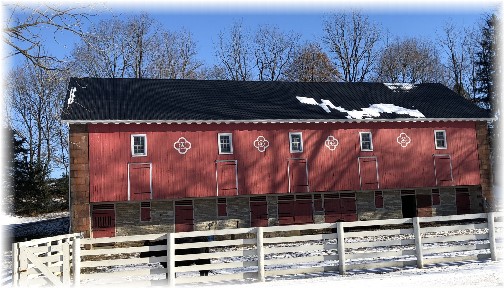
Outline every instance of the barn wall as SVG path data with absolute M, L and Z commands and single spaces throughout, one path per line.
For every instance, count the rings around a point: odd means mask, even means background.
M 163 233 L 174 232 L 174 218 L 173 201 L 153 201 L 151 204 L 151 221 L 140 221 L 140 202 L 118 202 L 115 207 L 116 217 L 116 236 L 122 236 L 142 234 Z
M 179 198 L 216 197 L 216 160 L 237 160 L 238 180 L 238 194 L 245 195 L 287 193 L 289 189 L 287 172 L 288 158 L 307 158 L 310 191 L 324 191 L 360 190 L 359 165 L 358 157 L 377 157 L 380 189 L 431 187 L 435 186 L 433 154 L 450 154 L 453 170 L 453 185 L 480 185 L 480 176 L 475 122 L 439 122 L 387 123 L 298 124 L 201 124 L 197 125 L 177 124 L 101 124 L 89 125 L 89 161 L 91 202 L 118 201 L 128 201 L 128 163 L 152 163 L 152 198 L 158 200 Z M 147 157 L 131 157 L 130 136 L 137 133 L 147 135 Z M 218 155 L 217 134 L 222 132 L 233 132 L 233 155 Z M 300 153 L 289 153 L 289 132 L 302 132 L 304 151 Z M 361 131 L 372 131 L 374 152 L 360 152 L 359 135 Z M 434 130 L 446 130 L 448 149 L 438 151 L 434 147 Z M 186 154 L 180 154 L 173 146 L 182 136 L 192 144 Z M 269 147 L 262 153 L 254 145 L 254 141 L 261 135 L 269 142 Z M 333 151 L 324 146 L 328 135 L 338 139 L 338 145 Z M 401 133 L 406 133 L 411 141 L 403 148 L 396 140 Z

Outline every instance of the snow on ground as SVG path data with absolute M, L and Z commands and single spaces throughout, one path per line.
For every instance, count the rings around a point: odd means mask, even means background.
M 34 217 L 24 217 L 6 214 L 2 212 L 0 216 L 2 220 L 2 225 L 22 224 L 41 221 L 43 220 L 56 219 L 54 218 L 68 217 L 70 213 L 66 212 L 60 212 L 54 213 L 44 214 Z

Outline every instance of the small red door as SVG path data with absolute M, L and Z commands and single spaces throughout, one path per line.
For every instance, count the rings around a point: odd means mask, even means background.
M 115 208 L 114 204 L 101 204 L 97 205 L 93 205 L 91 231 L 92 229 L 92 238 L 112 237 L 116 236 L 115 235 Z
M 129 186 L 130 200 L 151 200 L 151 167 L 149 163 L 146 164 L 142 163 L 129 163 Z
M 340 194 L 341 200 L 341 205 L 342 217 L 343 221 L 349 222 L 353 221 L 357 221 L 356 203 L 355 196 L 353 193 L 342 193 Z
M 457 213 L 458 215 L 465 214 L 469 214 L 471 213 L 470 204 L 470 197 L 469 193 L 467 189 L 457 189 L 456 192 L 456 199 Z
M 306 159 L 288 159 L 289 177 L 289 181 L 290 185 L 289 189 L 290 193 L 295 193 L 302 192 L 300 193 L 309 192 L 308 176 L 307 167 L 307 163 Z
M 343 218 L 341 206 L 341 199 L 339 198 L 339 194 L 326 194 L 324 197 L 325 223 L 332 223 L 343 220 Z
M 360 157 L 359 160 L 359 164 L 360 182 L 361 190 L 370 190 L 379 189 L 378 171 L 377 165 L 377 161 L 376 157 Z
M 180 201 L 175 201 L 175 232 L 188 232 L 193 231 L 194 221 L 192 200 L 184 200 Z
M 218 192 L 218 196 L 233 196 L 238 194 L 237 179 L 237 161 L 233 160 L 228 161 L 220 161 L 216 162 Z
M 289 195 L 285 196 L 279 196 L 278 199 L 278 217 L 279 225 L 291 225 L 295 224 L 295 205 L 294 196 L 292 195 Z
M 295 204 L 295 209 L 294 211 L 295 215 L 294 224 L 306 224 L 313 223 L 313 204 L 311 199 L 311 195 L 309 195 L 310 199 L 296 199 Z
M 265 197 L 251 197 L 250 200 L 251 223 L 251 227 L 267 227 L 268 225 L 268 217 L 267 202 Z

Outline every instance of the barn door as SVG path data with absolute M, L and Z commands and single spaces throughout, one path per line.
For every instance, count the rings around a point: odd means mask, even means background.
M 295 208 L 295 202 L 294 195 L 287 195 L 283 196 L 278 196 L 278 217 L 279 225 L 293 225 L 295 222 L 294 214 Z
M 353 221 L 357 221 L 357 215 L 356 206 L 355 193 L 340 193 L 340 198 L 342 217 L 343 221 L 349 222 Z
M 379 182 L 378 163 L 376 157 L 358 157 L 359 170 L 360 186 L 361 190 L 372 190 L 379 189 Z
M 128 194 L 128 199 L 134 201 L 151 200 L 152 191 L 151 170 L 151 163 L 128 163 L 128 181 L 129 185 Z
M 192 200 L 182 200 L 178 201 L 175 201 L 175 232 L 189 232 L 193 231 L 194 223 L 193 203 Z
M 313 206 L 312 195 L 298 195 L 296 196 L 294 214 L 295 212 L 294 219 L 294 224 L 306 224 L 313 223 Z
M 324 200 L 325 222 L 328 223 L 332 223 L 343 220 L 343 218 L 341 206 L 341 200 L 339 194 L 325 194 L 324 196 Z
M 91 224 L 92 236 L 93 238 L 110 237 L 115 237 L 115 208 L 114 204 L 98 204 L 92 206 L 92 226 Z
M 457 214 L 459 215 L 464 214 L 468 214 L 471 212 L 470 209 L 470 196 L 467 188 L 457 188 L 456 191 L 456 200 Z
M 295 158 L 289 158 L 288 161 L 288 173 L 289 193 L 295 193 L 302 192 L 300 193 L 309 192 L 308 173 L 307 159 Z
M 250 200 L 251 225 L 251 227 L 267 227 L 268 225 L 268 210 L 266 197 L 262 196 L 257 196 L 259 197 L 251 197 Z
M 432 215 L 432 196 L 429 194 L 416 194 L 416 208 L 417 212 L 416 213 L 417 217 L 431 217 Z
M 238 188 L 237 165 L 237 160 L 216 160 L 216 174 L 217 192 L 217 196 L 231 196 L 238 195 Z
M 434 162 L 434 170 L 436 182 L 436 186 L 451 186 L 452 184 L 453 176 L 452 171 L 452 167 L 450 155 L 446 154 L 433 154 Z

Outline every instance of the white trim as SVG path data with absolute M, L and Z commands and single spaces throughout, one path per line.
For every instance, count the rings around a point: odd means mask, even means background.
M 251 123 L 255 124 L 262 123 L 353 123 L 368 122 L 372 123 L 381 122 L 467 122 L 482 121 L 489 122 L 497 120 L 496 118 L 396 118 L 394 119 L 260 119 L 238 120 L 198 120 L 194 119 L 180 120 L 115 120 L 111 119 L 105 120 L 60 120 L 64 123 L 73 124 L 220 124 Z
M 147 156 L 147 139 L 146 134 L 131 134 L 130 138 L 131 144 L 131 156 L 134 157 L 142 157 Z M 144 139 L 144 153 L 142 154 L 135 154 L 134 149 L 134 138 L 136 137 L 143 137 Z
M 304 146 L 302 136 L 302 132 L 289 132 L 289 149 L 290 153 L 302 153 L 304 149 Z M 293 135 L 299 135 L 300 137 L 300 150 L 293 150 L 292 147 L 292 140 L 291 136 Z
M 305 162 L 306 182 L 307 191 L 305 192 L 294 192 L 297 193 L 308 193 L 310 192 L 309 179 L 309 173 L 307 159 L 305 158 L 288 158 L 287 160 L 288 188 L 288 193 L 292 193 L 291 188 L 290 166 L 291 161 L 303 161 Z
M 446 130 L 434 130 L 434 139 L 435 149 L 438 150 L 443 150 L 447 149 L 447 137 Z M 437 141 L 436 134 L 438 132 L 443 132 L 444 141 L 445 145 L 444 147 L 440 147 L 437 145 Z
M 373 151 L 373 145 L 372 136 L 372 132 L 370 131 L 362 131 L 364 132 L 359 132 L 360 146 L 360 150 L 363 151 L 368 152 Z M 365 133 L 369 133 L 370 139 L 370 149 L 363 149 L 362 142 L 363 144 L 362 136 L 363 134 L 367 134 Z
M 218 150 L 219 154 L 225 155 L 223 154 L 233 154 L 233 137 L 232 133 L 218 133 Z M 221 141 L 220 137 L 222 136 L 229 136 L 229 138 L 230 152 L 222 152 L 221 148 Z

